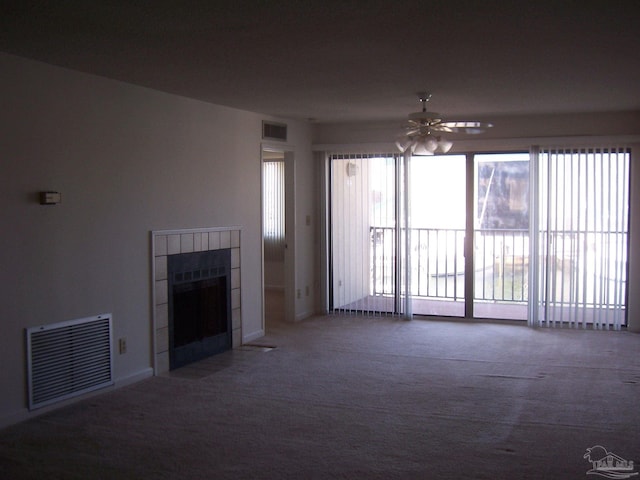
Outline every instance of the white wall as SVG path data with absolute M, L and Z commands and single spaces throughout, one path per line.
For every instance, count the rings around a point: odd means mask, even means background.
M 300 290 L 301 294 L 295 301 L 295 319 L 301 320 L 313 315 L 318 312 L 317 299 L 320 295 L 317 286 L 316 266 L 315 261 L 317 245 L 316 223 L 314 218 L 317 200 L 319 196 L 316 189 L 315 178 L 316 169 L 313 163 L 313 157 L 311 149 L 311 129 L 309 128 L 297 135 L 305 148 L 298 148 L 297 144 L 293 143 L 295 150 L 295 265 L 295 290 Z
M 629 251 L 629 274 L 628 279 L 629 284 L 628 301 L 628 329 L 634 332 L 640 333 L 640 240 L 640 200 L 640 143 L 633 145 L 631 172 L 630 203 L 630 226 L 629 230 L 630 234 Z
M 261 161 L 261 115 L 200 102 L 6 55 L 0 55 L 1 127 L 0 162 L 1 236 L 0 303 L 3 307 L 0 342 L 0 426 L 27 417 L 26 396 L 24 328 L 110 312 L 114 321 L 114 338 L 127 337 L 128 353 L 115 356 L 115 379 L 120 384 L 148 375 L 152 362 L 149 231 L 153 230 L 238 225 L 242 227 L 242 299 L 243 337 L 259 335 L 262 328 L 260 173 Z M 288 121 L 290 142 L 295 148 L 298 182 L 312 182 L 310 131 L 307 123 Z M 314 277 L 312 256 L 304 258 L 314 244 L 311 229 L 301 227 L 296 240 L 300 251 L 298 281 L 311 284 Z M 300 216 L 312 211 L 313 189 L 299 184 L 296 190 Z M 62 192 L 62 204 L 54 206 L 39 206 L 36 193 L 45 189 Z M 311 299 L 296 306 L 300 312 L 307 311 Z

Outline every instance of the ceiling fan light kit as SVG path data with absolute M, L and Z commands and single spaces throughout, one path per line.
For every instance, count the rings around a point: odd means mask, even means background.
M 444 121 L 439 113 L 427 111 L 426 105 L 431 97 L 431 93 L 419 92 L 418 97 L 422 105 L 422 111 L 409 114 L 405 132 L 395 140 L 396 146 L 403 154 L 408 152 L 414 155 L 433 155 L 437 153 L 448 153 L 453 145 L 451 141 L 433 133 L 450 133 L 478 134 L 493 126 L 492 124 L 473 121 Z

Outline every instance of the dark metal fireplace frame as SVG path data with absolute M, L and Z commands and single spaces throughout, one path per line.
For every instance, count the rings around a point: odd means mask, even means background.
M 206 251 L 171 255 L 167 256 L 168 278 L 169 337 L 169 368 L 174 369 L 232 348 L 231 260 L 231 248 Z M 212 334 L 203 334 L 200 327 L 194 326 L 198 333 L 187 343 L 182 339 L 176 339 L 176 333 L 181 336 L 181 329 L 175 318 L 177 307 L 180 303 L 178 296 L 188 292 L 204 292 L 219 297 L 206 302 L 221 301 L 225 303 L 214 308 L 222 318 L 214 319 L 189 319 L 195 322 L 205 321 L 218 323 L 217 331 Z M 199 313 L 193 315 L 204 315 L 208 312 L 200 312 L 201 308 L 196 308 Z

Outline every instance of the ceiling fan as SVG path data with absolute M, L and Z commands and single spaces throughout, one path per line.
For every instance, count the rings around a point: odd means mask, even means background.
M 447 153 L 454 143 L 442 137 L 439 133 L 453 133 L 476 134 L 483 133 L 485 129 L 492 127 L 492 124 L 475 121 L 443 121 L 442 116 L 438 113 L 427 111 L 426 106 L 432 95 L 426 92 L 418 92 L 418 98 L 422 105 L 422 111 L 409 114 L 407 124 L 404 128 L 405 132 L 397 138 L 396 145 L 402 153 L 409 152 L 414 155 L 433 155 L 437 152 Z

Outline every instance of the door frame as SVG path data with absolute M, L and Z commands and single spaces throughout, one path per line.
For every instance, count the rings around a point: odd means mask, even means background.
M 260 221 L 261 243 L 261 306 L 262 316 L 261 320 L 263 332 L 266 328 L 265 319 L 265 275 L 264 240 L 264 167 L 265 153 L 269 152 L 282 154 L 285 162 L 285 249 L 283 270 L 284 294 L 284 322 L 295 322 L 295 216 L 295 156 L 293 147 L 289 145 L 266 143 L 261 143 L 260 160 Z

